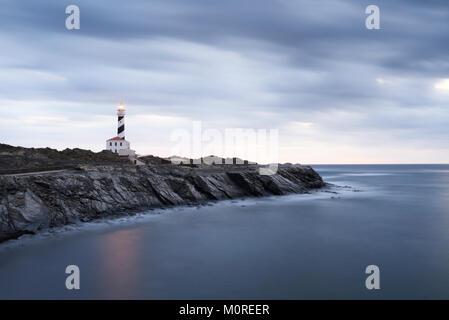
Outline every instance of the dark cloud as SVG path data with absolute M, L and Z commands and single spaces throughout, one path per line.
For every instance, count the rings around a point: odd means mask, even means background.
M 336 0 L 305 1 L 292 0 L 214 1 L 206 0 L 100 1 L 4 0 L 0 13 L 0 40 L 3 44 L 0 54 L 0 99 L 12 105 L 21 101 L 49 101 L 46 111 L 75 118 L 81 113 L 76 106 L 85 105 L 93 115 L 106 115 L 110 113 L 108 106 L 122 99 L 132 104 L 137 113 L 155 113 L 201 120 L 228 126 L 281 127 L 290 121 L 310 121 L 319 124 L 323 131 L 330 130 L 338 137 L 338 132 L 356 132 L 363 137 L 364 130 L 401 131 L 400 135 L 393 135 L 398 141 L 426 138 L 439 147 L 448 142 L 440 136 L 448 134 L 449 115 L 440 110 L 446 110 L 449 96 L 445 90 L 435 90 L 435 84 L 442 78 L 449 78 L 449 6 L 446 1 L 375 0 L 364 1 Z M 81 29 L 76 31 L 65 30 L 65 6 L 77 4 L 81 10 Z M 377 4 L 381 10 L 381 30 L 367 30 L 364 25 L 366 5 Z M 334 119 L 322 115 L 335 113 L 352 114 L 357 116 Z M 65 101 L 59 108 L 55 101 Z M 14 140 L 14 133 L 7 138 Z

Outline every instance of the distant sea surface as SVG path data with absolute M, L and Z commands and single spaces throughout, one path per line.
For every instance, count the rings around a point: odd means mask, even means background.
M 308 194 L 220 202 L 205 206 L 156 210 L 133 216 L 59 228 L 0 244 L 0 299 L 32 298 L 45 299 L 351 299 L 449 299 L 449 165 L 319 165 L 314 167 L 332 187 Z M 380 290 L 366 290 L 365 285 L 365 267 L 376 264 L 380 269 Z M 80 290 L 70 291 L 65 288 L 66 265 L 77 265 L 80 269 Z

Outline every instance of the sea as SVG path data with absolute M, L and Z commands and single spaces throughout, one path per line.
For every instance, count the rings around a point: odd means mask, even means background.
M 315 169 L 329 185 L 323 189 L 304 194 L 212 202 L 206 205 L 178 207 L 150 211 L 112 219 L 105 219 L 46 230 L 0 244 L 0 299 L 449 299 L 449 165 L 314 165 Z M 79 271 L 79 289 L 67 289 L 67 278 L 73 276 L 67 266 L 75 266 Z M 372 283 L 373 275 L 378 283 L 375 288 L 366 284 Z

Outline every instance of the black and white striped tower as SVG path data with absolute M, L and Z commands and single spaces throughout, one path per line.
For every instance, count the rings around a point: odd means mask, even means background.
M 118 127 L 117 136 L 120 138 L 125 139 L 125 107 L 122 102 L 118 107 L 117 113 L 118 117 Z

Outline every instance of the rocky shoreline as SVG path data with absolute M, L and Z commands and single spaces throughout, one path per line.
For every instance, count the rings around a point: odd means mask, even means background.
M 322 179 L 311 167 L 298 165 L 281 165 L 275 175 L 259 175 L 258 165 L 244 165 L 202 166 L 196 167 L 168 165 L 152 165 L 138 166 L 112 164 L 114 165 L 81 165 L 75 169 L 61 170 L 56 172 L 8 175 L 0 176 L 0 242 L 12 238 L 16 238 L 25 233 L 35 232 L 42 229 L 60 226 L 81 221 L 86 221 L 119 214 L 178 205 L 202 204 L 208 201 L 298 193 L 307 193 L 310 189 L 320 188 L 325 185 Z

